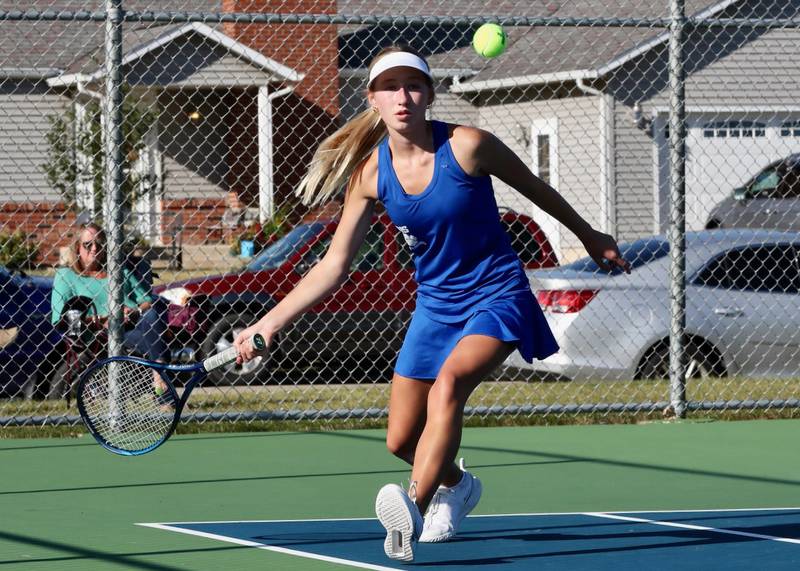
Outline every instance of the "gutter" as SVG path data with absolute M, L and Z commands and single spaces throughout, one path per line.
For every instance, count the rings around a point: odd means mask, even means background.
M 431 67 L 431 75 L 435 78 L 452 78 L 454 84 L 458 84 L 464 79 L 476 75 L 478 70 L 467 68 L 441 68 Z M 343 68 L 339 70 L 340 76 L 346 78 L 367 78 L 368 74 L 367 68 Z
M 473 93 L 486 90 L 515 88 L 536 85 L 542 85 L 554 82 L 572 81 L 576 81 L 588 79 L 595 79 L 600 76 L 596 70 L 573 70 L 573 71 L 549 73 L 550 74 L 538 74 L 480 81 L 461 83 L 452 86 L 449 90 L 453 93 Z
M 60 75 L 64 71 L 56 68 L 34 68 L 12 67 L 10 68 L 0 68 L 0 78 L 23 79 L 48 79 Z

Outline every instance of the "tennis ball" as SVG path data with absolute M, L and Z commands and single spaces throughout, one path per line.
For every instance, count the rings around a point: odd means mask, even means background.
M 160 383 L 155 385 L 154 386 L 154 391 L 157 396 L 162 396 L 166 391 L 166 387 L 162 385 Z
M 473 37 L 472 44 L 475 51 L 480 55 L 487 58 L 492 58 L 498 56 L 503 53 L 506 47 L 507 37 L 502 27 L 496 24 L 490 23 L 486 23 L 479 27 Z

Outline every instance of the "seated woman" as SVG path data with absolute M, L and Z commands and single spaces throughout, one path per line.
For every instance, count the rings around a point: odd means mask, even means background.
M 91 300 L 93 305 L 89 312 L 89 318 L 94 325 L 107 326 L 108 312 L 108 275 L 106 269 L 106 234 L 100 226 L 90 223 L 83 227 L 74 246 L 74 260 L 71 266 L 56 271 L 51 298 L 52 313 L 51 320 L 55 324 L 60 321 L 66 303 L 76 296 L 83 296 Z M 123 271 L 123 298 L 126 321 L 124 344 L 130 350 L 151 360 L 166 361 L 168 348 L 164 339 L 166 328 L 167 303 L 159 297 L 153 298 L 146 287 L 126 267 Z

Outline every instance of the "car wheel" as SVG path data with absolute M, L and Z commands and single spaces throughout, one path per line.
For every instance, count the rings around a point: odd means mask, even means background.
M 706 341 L 690 341 L 685 348 L 689 358 L 686 371 L 686 378 L 693 379 L 700 379 L 725 376 L 724 365 L 719 351 Z M 666 341 L 655 345 L 645 352 L 637 368 L 636 379 L 664 379 L 669 377 L 669 345 Z
M 251 314 L 243 313 L 241 314 L 228 314 L 221 317 L 210 329 L 201 347 L 203 355 L 207 357 L 232 347 L 235 337 L 255 320 Z M 252 384 L 266 369 L 263 357 L 258 357 L 252 361 L 239 365 L 235 363 L 217 369 L 209 373 L 209 379 L 215 384 Z

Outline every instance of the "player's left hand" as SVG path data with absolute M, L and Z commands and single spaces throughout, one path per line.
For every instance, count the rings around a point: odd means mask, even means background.
M 621 256 L 616 240 L 610 235 L 594 230 L 592 230 L 587 237 L 582 240 L 585 248 L 590 257 L 604 270 L 610 272 L 617 268 L 621 269 L 628 274 L 630 273 L 630 263 Z

